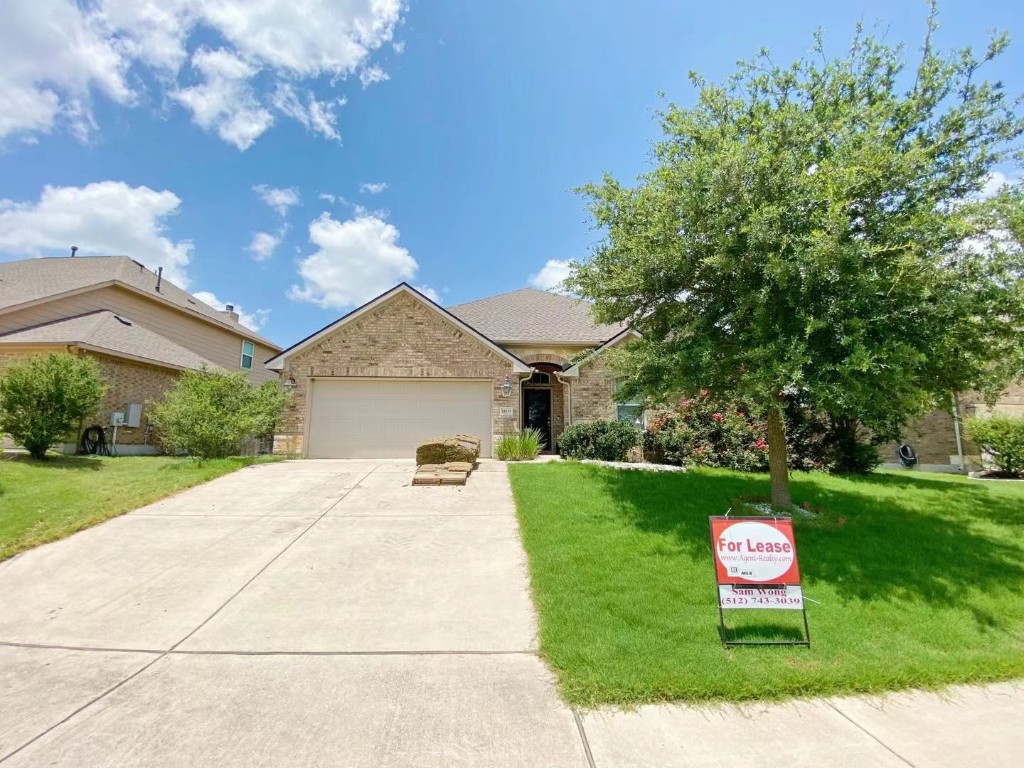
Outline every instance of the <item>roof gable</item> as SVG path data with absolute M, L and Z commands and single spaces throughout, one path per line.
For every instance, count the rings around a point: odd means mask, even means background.
M 0 262 L 0 313 L 12 310 L 18 307 L 114 284 L 146 297 L 225 328 L 239 335 L 275 349 L 281 348 L 222 312 L 201 301 L 165 278 L 158 278 L 157 274 L 127 256 L 71 257 L 36 258 L 9 262 Z M 160 291 L 156 290 L 159 279 Z
M 591 310 L 592 305 L 583 300 L 551 292 L 527 288 L 449 307 L 450 312 L 499 343 L 532 342 L 557 342 L 569 344 L 599 344 L 621 332 L 626 327 L 620 324 L 599 324 L 594 321 Z
M 397 295 L 404 293 L 414 298 L 449 322 L 511 363 L 515 371 L 528 372 L 532 369 L 523 361 L 459 318 L 447 311 L 415 289 L 403 282 L 296 343 L 269 360 L 265 364 L 269 370 L 283 370 L 287 359 L 317 343 L 321 339 L 362 316 Z
M 587 364 L 600 354 L 608 349 L 612 348 L 625 341 L 632 339 L 640 338 L 640 333 L 630 328 L 626 327 L 613 337 L 595 349 L 583 359 L 571 366 L 565 369 L 562 375 L 568 378 L 577 378 L 580 373 L 580 367 Z

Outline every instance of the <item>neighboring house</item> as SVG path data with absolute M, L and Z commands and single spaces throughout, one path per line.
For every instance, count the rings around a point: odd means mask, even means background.
M 990 410 L 979 393 L 966 393 L 958 396 L 958 419 L 953 418 L 952 410 L 935 410 L 907 428 L 899 441 L 882 446 L 881 453 L 883 466 L 893 468 L 900 467 L 896 453 L 901 444 L 911 445 L 918 458 L 917 469 L 950 472 L 976 469 L 981 466 L 981 449 L 964 437 L 963 421 L 972 416 L 984 417 L 992 413 L 1020 418 L 1024 416 L 1024 379 L 1009 385 Z
M 275 435 L 275 451 L 313 457 L 412 457 L 419 442 L 442 435 L 468 432 L 482 438 L 482 455 L 488 457 L 500 436 L 529 426 L 540 430 L 550 451 L 567 424 L 602 419 L 641 419 L 637 403 L 616 403 L 617 383 L 601 352 L 636 335 L 624 326 L 594 324 L 588 303 L 553 293 L 524 289 L 444 309 L 404 282 L 282 352 L 266 364 L 294 394 Z
M 112 412 L 129 413 L 129 405 L 140 405 L 138 426 L 119 428 L 117 440 L 121 453 L 151 453 L 158 449 L 146 416 L 145 401 L 161 397 L 184 369 L 245 370 L 254 383 L 277 378 L 262 363 L 281 349 L 240 323 L 237 312 L 213 308 L 127 256 L 42 258 L 0 263 L 0 373 L 12 362 L 54 351 L 88 355 L 98 361 L 107 390 L 98 413 L 83 426 L 94 424 L 109 425 Z

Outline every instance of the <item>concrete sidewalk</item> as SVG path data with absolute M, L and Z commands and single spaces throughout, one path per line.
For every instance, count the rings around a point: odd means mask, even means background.
M 859 768 L 888 767 L 1008 768 L 1024 765 L 1024 682 L 977 687 L 955 687 L 939 693 L 907 692 L 878 697 L 853 697 L 739 706 L 697 707 L 674 705 L 645 706 L 633 711 L 600 711 L 583 714 L 582 721 L 596 767 L 635 768 L 654 766 L 665 768 L 813 768 L 822 766 Z
M 623 711 L 572 712 L 557 696 L 553 678 L 536 654 L 536 624 L 505 465 L 485 461 L 466 487 L 411 487 L 412 461 L 307 461 L 250 467 L 0 564 L 0 765 L 7 766 L 486 766 L 760 766 L 1018 766 L 1024 753 L 1024 689 L 1011 684 L 930 694 L 705 709 L 666 705 Z

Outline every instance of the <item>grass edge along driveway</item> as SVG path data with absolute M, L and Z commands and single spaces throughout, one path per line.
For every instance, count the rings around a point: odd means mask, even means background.
M 540 623 L 541 653 L 556 673 L 566 701 L 583 706 L 667 701 L 737 701 L 937 687 L 1024 677 L 1024 484 L 978 482 L 961 477 L 881 472 L 864 477 L 836 477 L 815 473 L 793 473 L 794 499 L 822 509 L 817 519 L 794 521 L 805 594 L 820 602 L 808 604 L 813 647 L 721 647 L 707 516 L 726 513 L 732 498 L 769 493 L 768 477 L 720 470 L 663 473 L 625 471 L 576 463 L 510 466 L 510 475 Z M 750 639 L 790 636 L 800 619 L 795 611 L 733 611 L 726 621 Z
M 78 456 L 52 456 L 39 462 L 21 453 L 0 454 L 0 561 L 41 544 L 57 540 L 185 489 L 208 481 L 259 461 L 274 460 L 270 457 L 253 458 L 237 457 L 200 462 L 193 459 L 161 456 L 90 457 Z

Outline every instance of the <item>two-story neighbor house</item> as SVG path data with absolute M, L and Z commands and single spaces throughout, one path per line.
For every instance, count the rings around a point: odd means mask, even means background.
M 290 347 L 267 364 L 295 394 L 277 428 L 274 451 L 313 457 L 413 457 L 417 443 L 440 435 L 466 433 L 482 438 L 481 456 L 492 456 L 492 447 L 501 435 L 527 427 L 539 429 L 549 450 L 556 447 L 563 428 L 573 422 L 619 418 L 636 421 L 641 417 L 639 404 L 618 401 L 615 377 L 600 352 L 634 337 L 634 332 L 624 326 L 595 324 L 587 302 L 552 293 L 527 288 L 444 309 L 404 282 Z
M 240 323 L 238 314 L 229 308 L 223 311 L 213 308 L 127 256 L 39 258 L 0 263 L 0 373 L 10 363 L 30 356 L 58 351 L 92 356 L 99 364 L 107 390 L 98 413 L 85 424 L 109 425 L 112 412 L 138 415 L 138 425 L 119 429 L 118 444 L 121 453 L 149 453 L 158 451 L 157 439 L 147 424 L 145 401 L 158 398 L 173 384 L 181 370 L 207 368 L 213 370 L 246 371 L 253 383 L 277 379 L 263 364 L 281 348 Z

